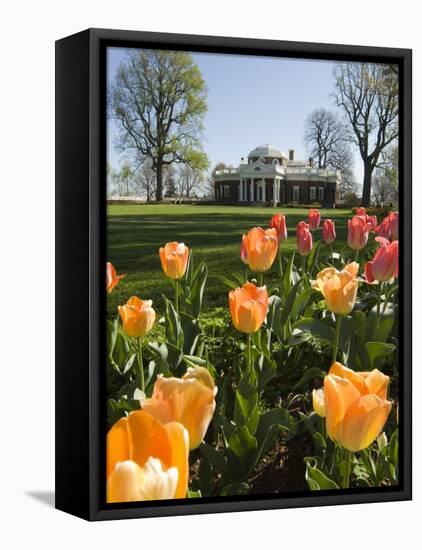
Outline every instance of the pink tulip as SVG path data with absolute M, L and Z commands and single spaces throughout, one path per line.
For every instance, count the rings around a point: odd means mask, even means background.
M 348 243 L 349 247 L 355 250 L 359 250 L 365 247 L 367 243 L 370 229 L 371 225 L 367 223 L 365 219 L 361 216 L 356 215 L 352 219 L 348 221 Z
M 365 276 L 368 282 L 371 283 L 375 280 L 382 282 L 388 281 L 394 277 L 398 277 L 398 240 L 394 241 L 391 243 L 383 237 L 377 237 L 376 240 L 381 245 L 377 250 L 371 262 L 367 262 L 365 266 Z
M 389 221 L 388 216 L 375 228 L 375 232 L 380 236 L 384 238 L 389 239 L 391 234 Z
M 366 219 L 366 209 L 363 207 L 357 207 L 355 211 L 355 215 L 365 217 Z
M 278 238 L 279 241 L 287 239 L 287 233 L 286 220 L 284 215 L 277 213 L 275 213 L 270 222 L 270 228 L 276 229 Z
M 296 230 L 296 235 L 298 235 L 298 234 L 302 228 L 305 228 L 309 230 L 310 228 L 309 224 L 304 221 L 300 221 L 297 225 Z
M 325 242 L 325 243 L 330 244 L 335 241 L 336 237 L 335 224 L 331 219 L 327 219 L 323 222 L 322 231 L 322 237 Z
M 399 236 L 399 212 L 390 212 L 388 217 L 389 221 L 390 231 L 391 235 L 390 237 L 392 241 L 398 240 Z
M 371 232 L 375 231 L 375 230 L 377 226 L 377 219 L 376 215 L 370 215 L 372 216 L 367 216 L 367 222 L 372 225 L 370 230 Z
M 297 230 L 297 247 L 300 255 L 305 256 L 309 255 L 312 249 L 313 245 L 313 239 L 312 234 L 309 229 L 309 226 L 306 224 Z
M 321 215 L 318 209 L 310 209 L 309 211 L 308 218 L 308 222 L 311 231 L 316 229 L 320 226 Z

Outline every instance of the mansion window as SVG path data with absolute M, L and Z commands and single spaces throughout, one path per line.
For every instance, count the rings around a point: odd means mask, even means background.
M 293 201 L 295 202 L 299 202 L 299 186 L 294 186 L 293 189 Z
M 223 188 L 223 194 L 224 198 L 229 198 L 230 196 L 230 186 L 226 185 Z
M 316 189 L 313 185 L 311 188 L 310 186 L 310 200 L 315 200 L 316 198 Z
M 319 200 L 323 200 L 324 198 L 324 189 L 323 187 L 319 187 L 318 190 L 318 198 Z

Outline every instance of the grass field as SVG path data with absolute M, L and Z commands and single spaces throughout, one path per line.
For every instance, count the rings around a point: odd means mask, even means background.
M 108 209 L 108 260 L 114 264 L 119 273 L 128 274 L 108 298 L 108 315 L 114 315 L 119 305 L 135 294 L 144 299 L 152 299 L 158 311 L 162 311 L 162 293 L 172 297 L 172 286 L 162 273 L 158 252 L 159 247 L 170 241 L 183 242 L 193 250 L 195 266 L 202 260 L 206 260 L 209 268 L 209 276 L 204 302 L 204 308 L 227 305 L 227 289 L 214 275 L 219 274 L 230 277 L 232 273 L 245 273 L 245 267 L 238 257 L 242 235 L 254 226 L 267 227 L 274 212 L 283 212 L 286 216 L 289 238 L 282 243 L 283 254 L 291 255 L 296 245 L 295 230 L 298 222 L 307 218 L 308 209 L 252 207 L 208 206 L 192 205 L 110 205 Z M 347 233 L 347 219 L 351 214 L 351 210 L 321 210 L 322 219 L 328 217 L 336 221 L 337 240 L 334 244 L 334 250 L 338 251 L 345 245 Z M 277 261 L 265 279 L 271 281 L 277 277 Z M 321 229 L 314 236 L 314 243 L 321 239 Z M 320 256 L 328 253 L 328 247 L 322 247 Z

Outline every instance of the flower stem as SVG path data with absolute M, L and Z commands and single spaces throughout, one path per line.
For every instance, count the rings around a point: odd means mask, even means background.
M 302 256 L 302 266 L 301 264 L 302 277 L 305 273 L 306 267 L 306 262 L 307 256 Z
M 279 265 L 280 277 L 282 281 L 283 275 L 282 261 L 281 252 L 281 246 L 279 246 L 278 255 L 278 259 Z
M 179 284 L 177 278 L 175 281 L 175 309 L 178 314 L 179 308 Z
M 248 334 L 247 337 L 247 368 L 249 372 L 253 369 L 252 352 L 251 345 L 251 341 L 252 339 L 251 334 Z
M 355 260 L 353 261 L 358 262 L 359 252 L 359 250 L 356 250 L 355 256 Z
M 141 389 L 144 393 L 145 389 L 145 385 L 144 372 L 143 366 L 142 349 L 142 342 L 141 338 L 138 338 L 138 362 L 140 381 Z
M 346 450 L 345 461 L 346 459 L 346 466 L 344 478 L 343 483 L 343 488 L 349 488 L 350 484 L 351 463 L 352 461 L 352 452 L 348 450 Z
M 332 264 L 334 264 L 333 248 L 332 244 L 328 245 L 330 246 L 331 260 Z
M 258 284 L 260 287 L 264 286 L 264 273 L 262 272 L 258 272 Z
M 336 314 L 336 329 L 335 344 L 333 348 L 332 363 L 336 362 L 337 356 L 338 346 L 339 342 L 340 330 L 342 315 L 340 314 Z

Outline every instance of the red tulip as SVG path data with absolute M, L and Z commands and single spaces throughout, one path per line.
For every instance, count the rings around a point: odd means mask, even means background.
M 297 247 L 300 255 L 305 256 L 309 255 L 312 249 L 313 245 L 313 240 L 312 233 L 310 232 L 308 224 L 306 224 L 300 228 L 298 223 L 297 236 Z M 299 222 L 302 223 L 304 222 Z
M 375 231 L 375 230 L 377 226 L 377 219 L 376 215 L 370 215 L 372 216 L 367 216 L 367 222 L 372 225 L 370 230 L 371 232 Z
M 361 216 L 356 215 L 352 219 L 348 221 L 348 243 L 349 247 L 355 250 L 359 250 L 365 247 L 367 243 L 370 229 L 371 225 Z
M 278 238 L 279 241 L 287 239 L 287 230 L 285 216 L 281 214 L 277 213 L 275 213 L 270 222 L 270 228 L 276 229 Z
M 308 224 L 304 221 L 300 221 L 297 225 L 296 231 L 296 235 L 298 235 L 298 234 L 302 228 L 305 228 L 309 230 L 310 228 L 309 224 Z
M 376 252 L 372 260 L 365 265 L 365 277 L 368 283 L 372 283 L 376 280 L 380 282 L 388 281 L 394 277 L 398 277 L 398 241 L 394 241 L 391 243 L 383 237 L 377 237 L 376 240 L 381 245 Z
M 391 236 L 390 237 L 392 241 L 398 240 L 399 236 L 399 212 L 390 212 L 388 218 L 389 219 L 390 231 Z
M 320 211 L 316 209 L 310 209 L 309 212 L 308 217 L 308 221 L 310 228 L 310 230 L 314 230 L 318 228 L 320 224 L 321 216 Z
M 362 207 L 357 207 L 355 211 L 355 215 L 365 217 L 366 219 L 366 208 Z
M 322 231 L 322 236 L 325 243 L 330 244 L 335 241 L 336 237 L 335 224 L 331 219 L 327 219 L 323 222 Z

